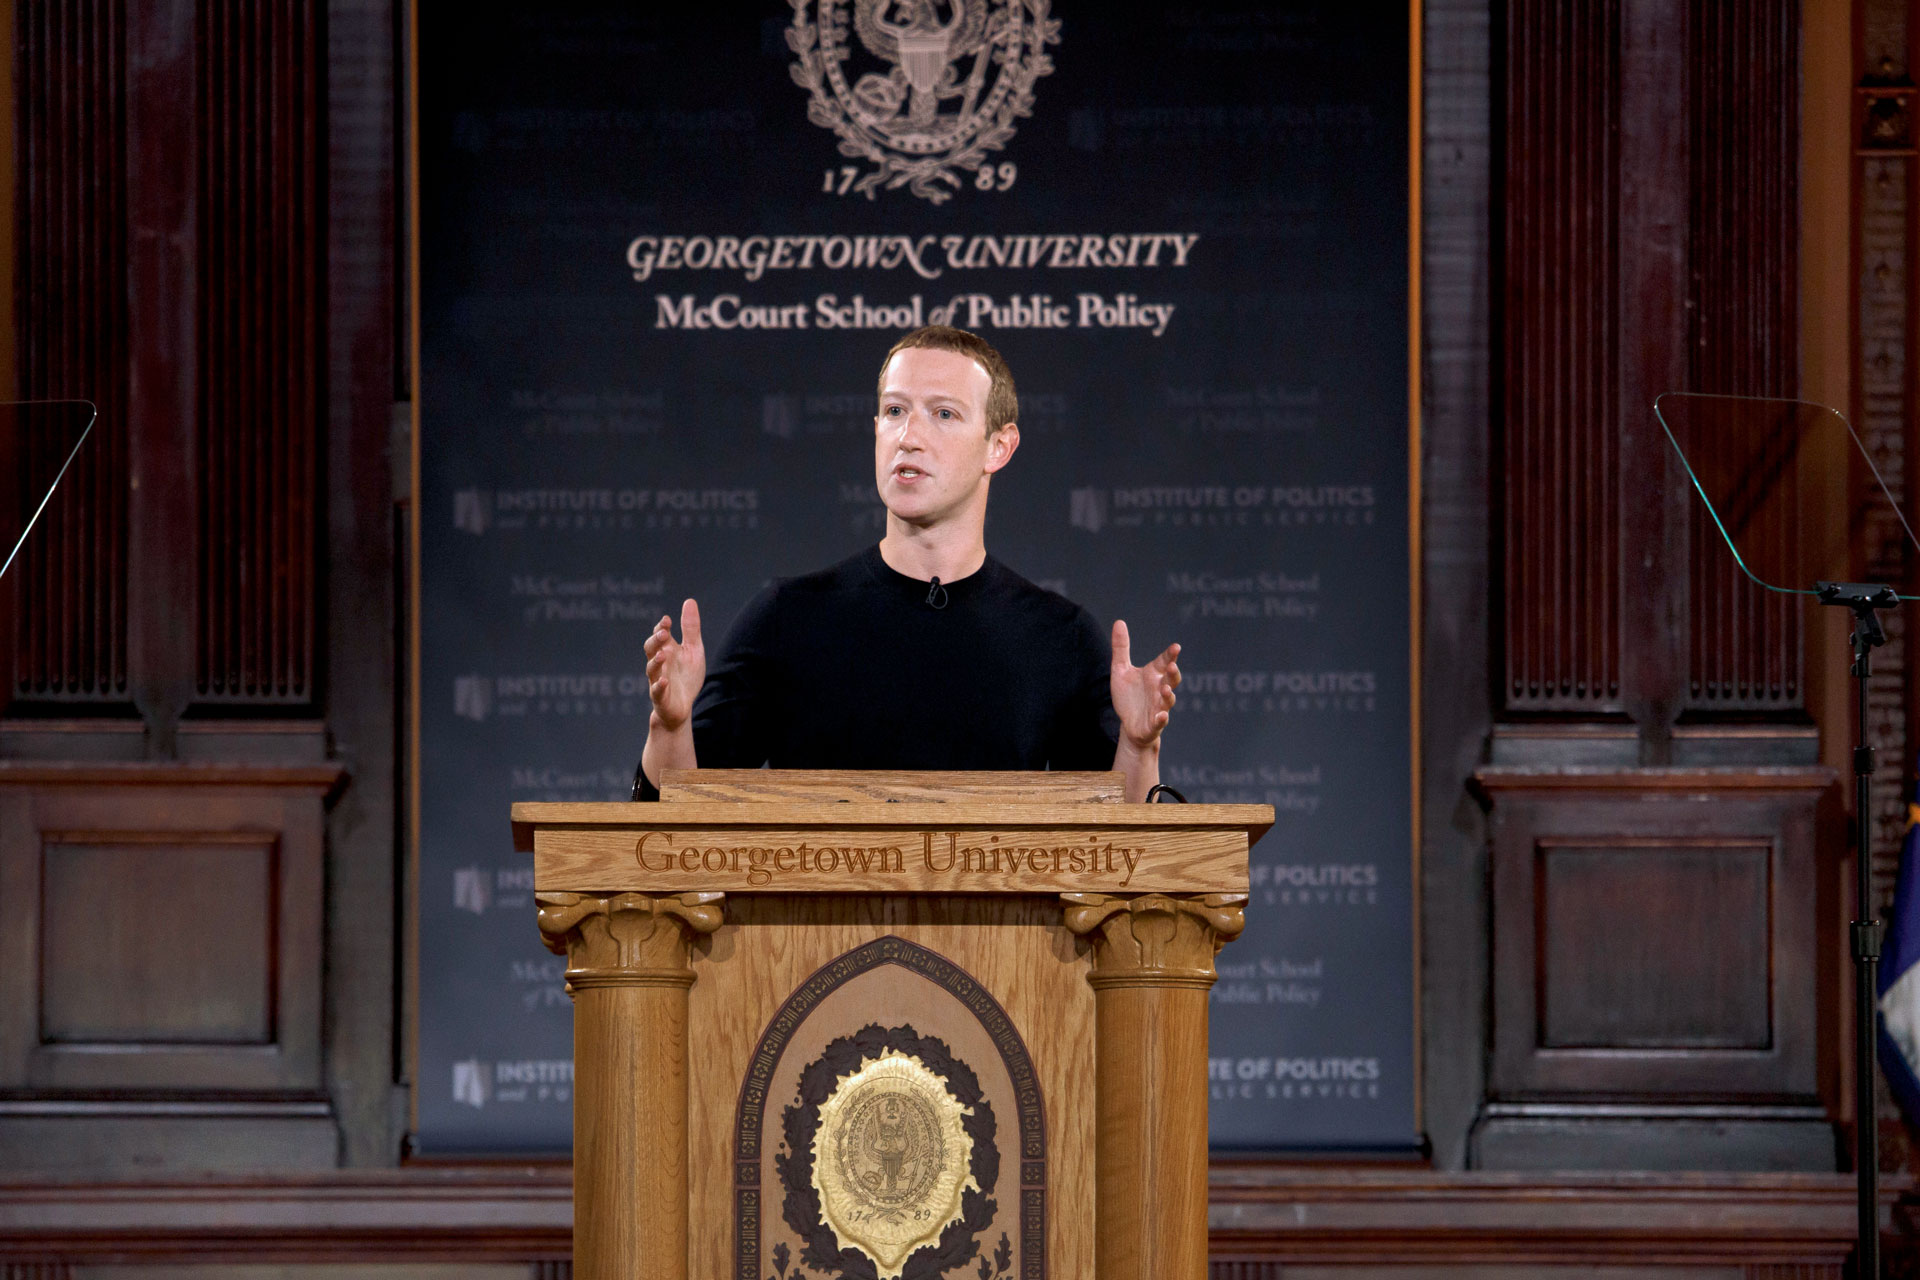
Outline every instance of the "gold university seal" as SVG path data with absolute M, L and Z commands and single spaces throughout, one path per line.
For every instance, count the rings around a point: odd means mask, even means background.
M 946 1082 L 916 1057 L 888 1049 L 843 1078 L 820 1108 L 813 1148 L 812 1184 L 819 1196 L 823 1221 L 834 1230 L 842 1248 L 856 1248 L 873 1260 L 880 1280 L 897 1280 L 914 1249 L 937 1242 L 944 1229 L 961 1214 L 964 1191 L 978 1188 L 970 1172 L 973 1144 L 961 1121 L 973 1111 L 955 1099 Z

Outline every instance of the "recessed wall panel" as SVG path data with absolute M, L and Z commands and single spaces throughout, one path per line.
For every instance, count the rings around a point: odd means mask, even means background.
M 274 1039 L 275 844 L 270 839 L 236 840 L 122 841 L 98 838 L 48 841 L 43 852 L 41 935 L 41 1040 L 52 1045 L 265 1044 Z
M 1631 846 L 1543 846 L 1538 851 L 1540 980 L 1539 1043 L 1544 1048 L 1766 1049 L 1771 1041 L 1771 849 L 1767 846 Z

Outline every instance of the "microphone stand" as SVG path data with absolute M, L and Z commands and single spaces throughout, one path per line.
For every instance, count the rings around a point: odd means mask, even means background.
M 1898 606 L 1898 598 L 1890 585 L 1824 582 L 1816 583 L 1816 596 L 1823 605 L 1848 608 L 1852 613 L 1852 674 L 1856 687 L 1857 729 L 1853 758 L 1856 796 L 1854 834 L 1856 863 L 1857 917 L 1849 928 L 1855 978 L 1856 1151 L 1858 1231 L 1855 1280 L 1881 1280 L 1878 1210 L 1878 1161 L 1875 1059 L 1878 1036 L 1877 973 L 1885 927 L 1875 914 L 1870 873 L 1870 784 L 1876 752 L 1867 742 L 1868 681 L 1871 674 L 1871 651 L 1886 642 L 1878 611 Z

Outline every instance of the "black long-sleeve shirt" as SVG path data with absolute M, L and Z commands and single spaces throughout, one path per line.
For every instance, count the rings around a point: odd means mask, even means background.
M 691 722 L 700 767 L 943 770 L 1107 770 L 1113 765 L 1119 725 L 1110 701 L 1108 640 L 1086 609 L 1029 582 L 990 556 L 977 573 L 938 588 L 889 568 L 875 545 L 821 572 L 776 582 L 753 599 L 730 629 L 696 701 Z M 657 799 L 657 787 L 638 776 L 639 799 Z

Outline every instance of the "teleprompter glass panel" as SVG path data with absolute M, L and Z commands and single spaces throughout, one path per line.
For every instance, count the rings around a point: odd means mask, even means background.
M 0 577 L 13 567 L 23 544 L 49 506 L 52 498 L 89 436 L 96 414 L 95 405 L 83 400 L 15 402 L 0 404 L 0 475 L 11 476 L 11 483 L 0 484 Z
M 1667 393 L 1656 398 L 1654 412 L 1680 460 L 1688 484 L 1705 506 L 1708 518 L 1747 577 L 1770 591 L 1812 596 L 1820 581 L 1846 581 L 1860 573 L 1855 549 L 1868 545 L 1871 526 L 1879 522 L 1919 550 L 1910 526 L 1852 425 L 1837 410 L 1813 402 L 1777 398 Z M 1912 565 L 1891 584 L 1903 599 L 1920 599 Z

